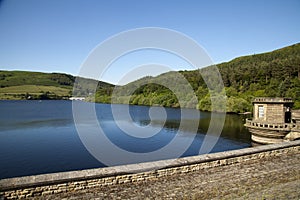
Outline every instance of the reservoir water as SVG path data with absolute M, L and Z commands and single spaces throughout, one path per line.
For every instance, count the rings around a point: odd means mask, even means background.
M 0 101 L 0 179 L 5 178 L 39 174 L 66 171 L 103 167 L 107 166 L 95 158 L 84 145 L 74 123 L 72 111 L 72 101 Z M 183 142 L 185 138 L 193 138 L 191 145 L 182 153 L 181 157 L 194 155 L 198 155 L 200 149 L 211 119 L 211 113 L 207 112 L 200 112 L 200 120 L 191 118 L 187 119 L 181 119 L 181 109 L 169 108 L 165 108 L 167 118 L 165 123 L 158 118 L 151 122 L 149 114 L 150 107 L 144 106 L 129 106 L 130 114 L 133 120 L 122 120 L 123 125 L 130 127 L 133 125 L 143 127 L 148 131 L 157 130 L 157 127 L 161 127 L 158 133 L 148 138 L 136 137 L 126 134 L 123 130 L 118 127 L 111 110 L 111 105 L 107 104 L 95 104 L 96 115 L 100 126 L 108 139 L 120 149 L 137 154 L 155 151 L 169 144 L 174 138 L 178 132 L 181 120 L 199 120 L 199 125 L 197 129 L 197 133 L 190 132 L 189 129 L 179 132 Z M 225 122 L 221 136 L 211 152 L 218 152 L 243 148 L 251 146 L 250 134 L 243 126 L 244 121 L 243 116 L 230 114 L 226 114 Z M 127 163 L 135 163 L 134 159 L 127 158 L 122 158 Z M 163 158 L 174 158 L 167 151 Z M 149 158 L 145 157 L 145 161 L 150 161 L 162 158 Z M 117 109 L 114 114 L 122 116 L 121 109 L 119 114 Z M 99 145 L 105 146 L 104 141 L 99 141 Z M 117 107 L 122 108 L 128 105 L 116 105 Z M 181 144 L 179 142 L 175 148 L 180 148 Z M 91 134 L 96 134 L 91 128 Z M 110 155 L 110 151 L 103 153 Z M 89 103 L 81 102 L 81 104 L 91 104 Z

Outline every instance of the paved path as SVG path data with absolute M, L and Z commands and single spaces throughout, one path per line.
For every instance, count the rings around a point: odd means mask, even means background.
M 158 180 L 132 184 L 133 183 L 114 186 L 108 186 L 86 191 L 47 196 L 44 198 L 51 199 L 300 199 L 300 153 L 296 154 L 291 154 L 278 157 L 274 157 L 257 161 L 251 161 L 208 169 L 204 169 L 200 171 L 156 179 Z

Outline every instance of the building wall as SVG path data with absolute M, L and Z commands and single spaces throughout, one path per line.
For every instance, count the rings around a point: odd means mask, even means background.
M 292 113 L 292 117 L 293 119 L 300 128 L 300 110 L 293 110 Z
M 273 123 L 284 123 L 285 117 L 285 112 L 284 105 L 282 104 L 267 104 L 266 107 L 266 121 Z
M 255 121 L 259 121 L 273 123 L 284 123 L 285 121 L 285 114 L 286 106 L 285 108 L 284 104 L 277 104 L 271 103 L 273 104 L 261 103 L 255 103 L 254 106 L 254 112 L 253 118 Z M 258 107 L 263 107 L 263 116 L 262 118 L 259 110 L 260 108 Z

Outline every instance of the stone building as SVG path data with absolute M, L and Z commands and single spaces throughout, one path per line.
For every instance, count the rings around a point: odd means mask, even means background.
M 256 121 L 266 122 L 275 123 L 290 123 L 291 121 L 291 110 L 293 106 L 293 102 L 291 98 L 268 98 L 264 97 L 266 98 L 255 98 L 253 102 L 254 106 L 253 113 L 253 120 Z
M 245 125 L 248 129 L 251 134 L 251 138 L 253 142 L 261 144 L 268 144 L 281 142 L 287 140 L 294 140 L 300 138 L 300 131 L 299 116 L 298 111 L 294 112 L 292 110 L 293 104 L 293 100 L 290 98 L 278 98 L 262 97 L 260 98 L 255 98 L 253 102 L 253 119 L 247 119 Z

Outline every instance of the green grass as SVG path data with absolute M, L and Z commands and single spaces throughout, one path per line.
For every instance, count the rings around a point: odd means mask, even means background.
M 26 95 L 33 96 L 37 96 L 42 95 L 42 94 L 47 92 L 52 96 L 65 97 L 70 95 L 72 91 L 72 87 L 67 87 L 65 88 L 53 86 L 30 85 L 21 85 L 19 86 L 12 86 L 1 88 L 0 89 L 0 99 L 26 99 Z
M 80 78 L 80 85 L 75 84 L 76 77 L 68 74 L 56 73 L 44 73 L 40 72 L 20 71 L 0 71 L 0 99 L 13 99 L 17 100 L 22 99 L 64 99 L 72 95 L 73 87 L 78 88 L 76 91 L 75 96 L 88 96 L 92 91 L 93 86 L 97 84 L 98 89 L 106 90 L 114 87 L 114 85 L 107 83 L 95 80 L 83 78 Z
M 59 86 L 61 87 L 74 85 L 73 84 L 75 78 L 73 76 L 65 74 L 51 73 L 32 72 L 24 71 L 0 71 L 0 87 L 5 87 L 23 85 L 34 85 L 55 86 Z

